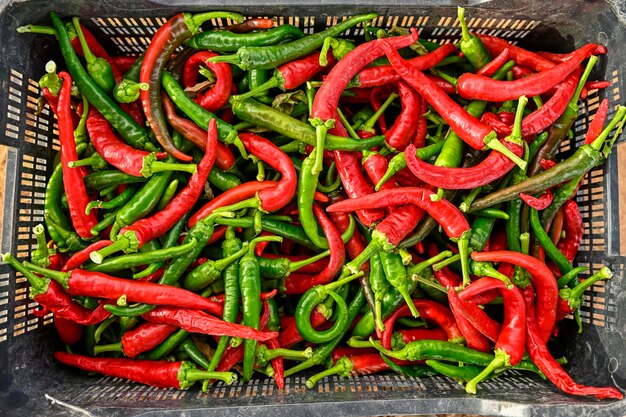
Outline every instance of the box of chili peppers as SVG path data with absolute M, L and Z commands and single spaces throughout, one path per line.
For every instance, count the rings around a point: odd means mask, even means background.
M 225 4 L 221 2 L 99 1 L 7 1 L 0 6 L 1 33 L 0 156 L 5 154 L 0 275 L 0 415 L 259 415 L 369 415 L 463 413 L 487 415 L 624 416 L 626 378 L 623 285 L 626 233 L 619 220 L 626 199 L 619 171 L 623 156 L 625 9 L 617 2 L 486 1 L 458 8 L 455 2 L 405 1 L 312 5 L 299 1 Z

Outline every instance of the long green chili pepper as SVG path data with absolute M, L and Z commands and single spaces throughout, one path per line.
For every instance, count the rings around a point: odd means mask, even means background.
M 470 381 L 483 371 L 484 368 L 472 365 L 466 365 L 462 366 L 450 364 L 433 360 L 427 360 L 425 363 L 438 373 L 453 379 L 461 383 L 464 383 Z
M 258 47 L 271 46 L 289 39 L 299 39 L 305 36 L 300 29 L 293 25 L 285 24 L 267 30 L 242 34 L 232 32 L 227 30 L 211 31 L 202 32 L 195 35 L 183 43 L 188 46 L 197 49 L 207 49 L 216 52 L 235 52 L 241 47 L 248 47 L 253 46 Z
M 261 295 L 261 284 L 260 269 L 254 251 L 257 243 L 265 241 L 276 242 L 281 242 L 282 238 L 278 236 L 267 236 L 253 239 L 250 243 L 247 253 L 243 256 L 239 262 L 239 284 L 241 292 L 243 320 L 243 324 L 259 331 L 260 322 L 261 306 L 260 293 Z M 244 344 L 243 375 L 242 377 L 245 382 L 252 377 L 256 355 L 257 341 L 252 339 L 245 339 Z
M 457 10 L 459 22 L 461 23 L 462 35 L 459 45 L 464 57 L 471 63 L 475 70 L 479 70 L 491 61 L 491 56 L 479 38 L 469 32 L 464 15 L 465 9 L 459 6 Z
M 541 224 L 538 211 L 534 208 L 530 208 L 530 223 L 536 238 L 544 249 L 546 254 L 557 266 L 562 274 L 566 274 L 571 271 L 573 267 L 565 256 L 561 252 L 552 241 Z
M 408 288 L 408 283 L 409 279 L 401 257 L 400 255 L 383 251 L 382 250 L 379 254 L 383 270 L 389 284 L 397 290 L 401 294 L 414 317 L 419 317 L 419 313 L 413 303 Z
M 377 17 L 377 14 L 367 14 L 363 15 L 356 15 L 325 30 L 288 43 L 275 46 L 261 47 L 250 47 L 244 46 L 238 49 L 236 54 L 223 56 L 212 57 L 208 62 L 225 62 L 236 65 L 245 70 L 256 69 L 272 69 L 280 65 L 298 58 L 309 54 L 323 45 L 325 39 L 329 37 L 335 37 L 352 27 L 360 23 L 372 20 Z
M 108 201 L 104 201 L 96 200 L 92 201 L 86 206 L 85 213 L 90 215 L 90 211 L 95 208 L 108 210 L 116 208 L 125 204 L 130 200 L 137 190 L 133 187 L 126 187 L 126 189 L 114 198 Z
M 377 327 L 379 331 L 383 331 L 385 327 L 382 320 L 382 300 L 389 288 L 390 284 L 385 275 L 381 261 L 380 254 L 375 252 L 370 259 L 370 264 L 369 279 L 371 288 L 373 293 L 375 310 L 374 308 L 374 316 Z
M 91 173 L 84 177 L 86 187 L 95 190 L 101 190 L 107 187 L 116 186 L 123 184 L 144 183 L 148 181 L 148 179 L 130 175 L 118 170 L 106 170 Z
M 206 357 L 197 347 L 190 336 L 181 344 L 182 348 L 197 365 L 205 369 L 208 369 L 210 364 L 209 360 Z
M 80 22 L 79 17 L 73 17 L 72 20 L 75 30 L 81 45 L 82 50 L 86 63 L 87 72 L 100 89 L 109 94 L 111 93 L 115 84 L 115 80 L 112 68 L 108 61 L 101 57 L 96 57 L 91 51 L 83 33 Z

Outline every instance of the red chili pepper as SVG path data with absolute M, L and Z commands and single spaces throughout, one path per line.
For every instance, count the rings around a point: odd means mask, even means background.
M 274 372 L 274 380 L 280 390 L 284 389 L 284 361 L 282 356 L 279 356 L 271 360 L 271 365 Z M 272 338 L 265 342 L 269 349 L 277 349 L 282 347 L 276 338 Z
M 318 120 L 323 123 L 332 120 L 336 120 L 336 110 L 342 93 L 354 75 L 375 59 L 385 54 L 376 41 L 361 44 L 347 54 L 335 65 L 316 94 L 311 111 L 311 120 Z M 392 38 L 386 38 L 390 48 L 402 48 L 408 46 L 417 41 L 418 36 L 416 29 L 412 29 L 411 35 Z
M 505 40 L 495 36 L 480 34 L 476 34 L 493 57 L 499 54 L 505 49 L 509 49 L 509 57 L 520 66 L 525 67 L 531 70 L 539 72 L 553 68 L 556 65 L 550 60 L 545 58 L 538 54 L 511 44 Z
M 388 166 L 388 162 L 386 158 L 377 152 L 363 151 L 363 157 L 362 164 L 368 177 L 373 184 L 376 184 L 384 175 Z M 393 178 L 381 186 L 379 190 L 386 190 L 398 187 Z
M 536 198 L 530 195 L 524 193 L 520 193 L 520 198 L 528 205 L 536 210 L 543 210 L 547 208 L 551 204 L 553 199 L 553 195 L 550 189 L 546 189 L 545 193 L 542 193 L 540 197 Z
M 84 327 L 70 320 L 66 319 L 62 317 L 54 317 L 54 324 L 58 334 L 62 342 L 69 345 L 72 345 L 76 343 L 81 339 L 84 332 Z
M 536 293 L 536 302 L 539 307 L 536 318 L 542 340 L 548 341 L 556 322 L 556 311 L 558 299 L 558 288 L 556 280 L 548 267 L 544 263 L 537 259 L 517 252 L 509 251 L 501 251 L 497 252 L 483 252 L 481 253 L 473 252 L 471 256 L 474 261 L 506 262 L 519 266 L 525 269 L 529 272 L 532 284 Z M 471 298 L 467 292 L 467 298 L 464 298 L 465 291 L 460 294 L 461 299 L 467 300 Z
M 428 329 L 416 328 L 418 329 L 403 329 L 396 332 L 401 335 L 402 341 L 406 344 L 418 340 L 437 340 L 446 341 L 448 340 L 448 336 L 444 330 L 440 328 Z
M 166 232 L 195 205 L 202 192 L 215 160 L 217 138 L 216 119 L 212 119 L 209 125 L 207 147 L 206 152 L 197 167 L 197 172 L 193 174 L 186 185 L 168 204 L 165 208 L 149 217 L 139 220 L 130 226 L 124 227 L 120 232 L 120 237 L 110 248 L 117 245 L 121 250 L 125 244 L 133 250 L 137 250 L 147 242 L 159 237 Z
M 443 268 L 437 271 L 433 269 L 434 274 L 438 281 L 446 288 L 453 288 L 461 285 L 462 281 L 461 277 L 446 266 Z M 433 257 L 438 255 L 440 253 L 435 244 L 430 244 L 428 247 L 428 253 L 429 257 Z
M 72 80 L 69 74 L 65 72 L 60 72 L 59 76 L 63 81 L 63 85 L 59 94 L 57 111 L 59 138 L 61 146 L 61 161 L 63 168 L 63 183 L 67 198 L 72 223 L 77 233 L 83 238 L 92 238 L 91 229 L 98 221 L 95 210 L 88 215 L 84 213 L 89 201 L 89 199 L 83 179 L 87 172 L 85 168 L 70 168 L 69 163 L 78 160 L 74 135 L 74 130 L 71 113 L 71 96 Z
M 361 166 L 355 152 L 334 151 L 336 167 L 346 194 L 352 199 L 370 195 L 374 192 L 374 188 L 365 178 L 361 170 Z M 385 214 L 383 210 L 358 210 L 357 215 L 362 223 L 368 227 L 375 223 L 383 218 Z M 340 121 L 336 120 L 334 128 L 330 132 L 336 135 L 344 137 L 349 137 Z
M 405 151 L 405 156 L 407 164 L 412 173 L 420 179 L 433 186 L 448 189 L 473 189 L 490 183 L 502 177 L 516 166 L 508 157 L 494 150 L 482 161 L 478 165 L 468 168 L 460 168 L 436 166 L 420 160 L 416 156 L 416 149 L 412 144 Z M 520 157 L 523 153 L 523 148 L 519 145 L 511 141 L 503 140 L 501 143 L 517 156 Z
M 364 249 L 367 245 L 367 242 L 361 233 L 357 230 L 355 230 L 351 238 L 345 245 L 345 249 L 351 259 L 355 259 Z M 345 213 L 327 213 L 327 214 L 341 234 L 345 233 L 348 229 L 350 221 L 350 216 Z M 332 200 L 335 201 L 340 201 L 346 198 L 341 197 L 340 199 Z M 305 272 L 303 267 L 300 271 Z
M 360 88 L 365 88 L 374 87 L 386 84 L 394 83 L 402 79 L 391 65 L 384 65 L 386 66 L 369 67 L 362 70 L 352 79 L 351 84 Z M 428 70 L 436 65 L 447 56 L 457 51 L 456 47 L 452 44 L 445 44 L 431 52 L 421 56 L 407 60 L 408 63 L 420 71 Z
M 330 357 L 333 364 L 342 357 L 347 356 L 349 357 L 361 355 L 362 354 L 377 353 L 377 350 L 373 348 L 355 348 L 347 346 L 337 346 L 332 352 Z M 445 339 L 445 333 L 443 333 Z
M 111 315 L 101 305 L 92 311 L 75 302 L 67 292 L 63 288 L 60 284 L 55 281 L 49 281 L 47 292 L 35 295 L 33 300 L 52 312 L 56 318 L 62 318 L 73 322 L 77 324 L 86 325 L 93 325 L 101 322 Z
M 484 352 L 489 352 L 491 349 L 491 344 L 485 335 L 479 331 L 474 323 L 468 319 L 472 317 L 473 321 L 480 325 L 481 320 L 471 315 L 478 310 L 482 312 L 478 306 L 460 300 L 454 288 L 448 288 L 448 297 L 449 305 L 461 333 L 464 337 L 467 346 L 473 349 Z
M 259 297 L 260 301 L 265 301 L 274 298 L 278 292 L 277 288 L 267 292 L 262 292 Z M 225 294 L 219 294 L 217 295 L 213 295 L 209 297 L 210 300 L 223 304 L 225 299 Z M 264 323 L 263 319 L 269 319 L 269 316 L 265 318 L 265 315 L 269 315 L 269 311 L 267 307 L 263 309 L 261 318 L 260 323 Z M 260 329 L 264 329 L 262 328 L 265 327 L 260 325 Z M 264 306 L 267 303 L 263 303 Z M 264 322 L 267 323 L 267 320 Z
M 263 255 L 263 253 L 267 247 L 268 246 L 273 242 L 270 241 L 262 241 L 257 243 L 254 249 L 255 256 L 259 257 Z M 258 237 L 273 236 L 275 235 L 272 232 L 262 231 Z
M 402 110 L 391 128 L 385 134 L 387 144 L 393 148 L 400 151 L 404 150 L 411 140 L 417 127 L 417 120 L 420 109 L 420 97 L 415 91 L 404 82 L 398 82 L 398 90 L 402 106 Z
M 197 370 L 190 362 L 179 362 L 141 360 L 122 358 L 97 358 L 68 353 L 59 351 L 54 353 L 54 357 L 60 362 L 90 372 L 97 372 L 107 376 L 122 378 L 160 388 L 169 388 L 186 389 L 198 379 L 205 379 L 218 376 L 217 373 Z M 230 383 L 234 382 L 234 375 L 222 375 Z
M 289 203 L 295 194 L 297 183 L 297 175 L 293 164 L 290 158 L 279 148 L 271 142 L 264 138 L 253 133 L 244 132 L 239 135 L 241 140 L 248 151 L 258 158 L 264 161 L 281 174 L 281 178 L 277 185 L 258 191 L 256 195 L 259 203 L 260 209 L 267 212 L 277 211 Z
M 283 329 L 280 333 L 278 340 L 281 346 L 285 348 L 289 348 L 302 341 L 303 339 L 299 332 L 295 323 L 295 317 L 290 317 L 285 320 L 285 324 L 281 323 L 281 328 Z M 327 321 L 327 319 L 322 312 L 320 312 L 319 308 L 315 308 L 310 317 L 311 324 L 316 330 L 321 328 Z
M 273 19 L 265 18 L 251 18 L 253 19 L 248 19 L 241 23 L 236 24 L 228 26 L 223 29 L 234 33 L 246 33 L 250 32 L 254 30 L 265 29 L 269 29 L 273 27 L 275 23 Z
M 228 346 L 221 359 L 220 362 L 216 368 L 216 371 L 221 372 L 228 371 L 232 369 L 237 363 L 243 360 L 244 349 L 243 351 L 244 344 L 243 343 L 234 348 L 230 346 Z
M 492 130 L 470 114 L 444 92 L 436 86 L 434 82 L 427 77 L 420 71 L 408 64 L 388 42 L 383 38 L 377 40 L 378 43 L 385 52 L 391 64 L 405 81 L 414 89 L 440 114 L 465 143 L 469 144 L 473 149 L 481 149 L 491 140 L 496 138 Z
M 177 326 L 166 324 L 157 324 L 148 322 L 141 325 L 132 330 L 125 332 L 121 339 L 121 345 L 123 353 L 128 357 L 133 358 L 152 349 L 168 338 L 173 332 L 177 330 Z
M 120 73 L 126 73 L 136 61 L 139 58 L 136 56 L 129 56 L 123 55 L 121 56 L 115 56 L 111 57 L 112 61 L 111 66 L 118 69 Z M 86 35 L 86 32 L 83 28 L 83 34 Z M 95 55 L 97 56 L 92 48 L 90 48 Z M 114 70 L 113 70 L 115 75 L 115 69 Z
M 510 49 L 506 48 L 491 61 L 482 68 L 475 73 L 478 75 L 490 77 L 507 62 L 510 54 Z
M 419 111 L 415 135 L 410 142 L 417 148 L 421 148 L 425 146 L 427 133 L 428 133 L 427 122 L 425 115 L 428 110 L 428 102 L 418 95 L 420 104 L 420 109 Z
M 516 64 L 516 65 L 513 66 L 511 70 L 513 74 L 514 79 L 518 79 L 526 77 L 531 75 L 535 72 L 530 69 Z M 553 66 L 555 64 L 549 63 Z
M 362 209 L 377 208 L 400 205 L 413 204 L 425 210 L 442 226 L 445 233 L 451 238 L 460 239 L 470 228 L 462 213 L 456 207 L 446 200 L 432 201 L 430 197 L 433 193 L 429 190 L 421 188 L 399 188 L 394 190 L 383 191 L 368 195 L 360 198 L 350 199 L 333 204 L 327 208 L 327 212 L 349 212 Z
M 211 51 L 199 51 L 192 55 L 185 63 L 183 71 L 183 80 L 185 87 L 190 87 L 197 84 L 198 75 L 198 71 L 201 66 L 204 66 L 212 72 L 216 79 L 215 84 L 205 92 L 194 97 L 194 101 L 205 109 L 210 112 L 215 112 L 227 103 L 232 87 L 232 73 L 230 65 L 226 63 L 215 63 L 207 62 L 208 59 L 218 55 L 218 54 Z
M 413 302 L 419 313 L 421 318 L 436 323 L 446 334 L 449 341 L 458 341 L 463 340 L 463 336 L 456 323 L 454 316 L 450 310 L 443 305 L 431 300 L 421 299 L 414 299 Z M 384 327 L 380 340 L 383 346 L 387 349 L 391 349 L 392 336 L 394 324 L 398 318 L 412 315 L 408 305 L 404 304 L 385 320 Z
M 477 293 L 499 289 L 504 299 L 504 321 L 496 342 L 495 349 L 495 359 L 478 376 L 467 383 L 466 387 L 466 391 L 470 393 L 476 393 L 476 384 L 484 379 L 494 370 L 504 366 L 517 365 L 521 360 L 524 354 L 524 350 L 526 335 L 525 320 L 526 322 L 526 310 L 524 304 L 524 299 L 520 290 L 514 286 L 509 289 L 503 281 L 493 278 L 485 277 L 471 283 L 463 292 L 470 289 Z
M 110 124 L 95 107 L 91 106 L 88 115 L 86 125 L 91 141 L 95 149 L 109 164 L 130 175 L 141 177 L 147 177 L 151 176 L 153 172 L 158 172 L 156 166 L 152 166 L 157 159 L 164 159 L 168 154 L 164 152 L 154 153 L 136 149 L 119 139 L 115 134 Z M 176 166 L 173 164 L 168 164 L 166 169 L 171 169 Z
M 563 205 L 564 219 L 564 224 L 565 238 L 560 239 L 556 246 L 563 254 L 567 259 L 572 263 L 577 254 L 581 244 L 583 235 L 583 224 L 581 215 L 577 204 L 573 199 L 568 201 Z
M 609 105 L 609 99 L 604 99 L 601 103 L 596 112 L 593 119 L 589 125 L 587 133 L 585 137 L 584 144 L 591 144 L 599 135 L 602 131 L 605 122 L 607 117 Z
M 86 248 L 82 250 L 75 253 L 63 266 L 60 270 L 63 272 L 67 272 L 77 268 L 85 262 L 89 260 L 89 256 L 92 252 L 96 251 L 113 243 L 112 241 L 108 240 L 102 240 L 93 243 Z M 49 269 L 57 270 L 56 269 L 49 265 Z
M 560 365 L 551 355 L 544 340 L 541 336 L 535 318 L 537 314 L 534 310 L 533 299 L 533 292 L 531 288 L 526 288 L 524 295 L 526 311 L 526 349 L 533 362 L 535 363 L 548 379 L 564 392 L 573 395 L 592 395 L 599 399 L 613 398 L 614 399 L 622 399 L 623 395 L 620 391 L 612 387 L 601 388 L 595 387 L 590 387 L 578 384 L 564 371 Z
M 454 288 L 450 288 L 448 291 L 448 297 L 453 314 L 457 310 L 459 314 L 463 316 L 466 320 L 470 322 L 472 326 L 482 334 L 496 343 L 501 330 L 501 324 L 492 319 L 480 308 L 475 304 L 463 301 L 459 297 Z M 458 317 L 456 313 L 454 317 Z
M 370 104 L 374 112 L 378 112 L 382 106 L 384 102 L 388 97 L 390 95 L 395 84 L 393 85 L 387 85 L 374 87 L 370 96 Z M 384 114 L 378 118 L 377 122 L 380 129 L 381 133 L 386 133 L 388 129 Z M 358 134 L 359 134 L 361 138 L 365 138 L 372 137 L 375 132 L 368 132 L 359 130 Z
M 308 279 L 302 279 L 302 277 L 296 279 L 291 276 L 287 277 L 284 284 L 286 294 L 302 294 L 314 286 L 328 284 L 341 270 L 345 261 L 345 248 L 341 236 L 341 234 L 319 206 L 314 204 L 313 207 L 313 212 L 328 242 L 330 253 L 329 261 L 324 270 Z
M 340 97 L 340 102 L 345 103 L 358 103 L 356 104 L 370 103 L 370 99 L 373 89 L 371 88 L 357 88 L 355 89 L 347 90 L 348 94 L 342 94 Z
M 606 53 L 606 47 L 595 44 L 587 44 L 571 54 L 572 58 L 567 61 L 552 68 L 521 79 L 510 81 L 502 81 L 469 73 L 465 73 L 458 79 L 457 88 L 461 96 L 466 99 L 494 101 L 499 102 L 516 99 L 523 95 L 530 96 L 540 95 L 556 85 L 578 68 L 582 61 L 593 55 Z
M 557 163 L 553 160 L 541 159 L 540 164 L 543 169 L 546 170 L 550 169 L 557 165 Z
M 259 330 L 235 323 L 229 323 L 198 310 L 180 308 L 163 306 L 155 309 L 141 316 L 151 323 L 160 324 L 168 324 L 173 325 L 192 333 L 200 333 L 209 335 L 237 337 L 262 341 L 266 341 L 279 335 L 275 332 L 263 332 Z

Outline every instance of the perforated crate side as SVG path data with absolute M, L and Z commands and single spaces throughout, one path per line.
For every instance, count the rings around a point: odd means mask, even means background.
M 16 414 L 46 410 L 43 393 L 100 415 L 163 415 L 185 409 L 185 415 L 253 414 L 267 416 L 286 413 L 298 415 L 360 415 L 450 413 L 468 412 L 489 415 L 625 415 L 624 403 L 603 403 L 565 396 L 539 379 L 513 372 L 483 384 L 478 396 L 467 396 L 458 383 L 442 377 L 415 379 L 394 375 L 380 375 L 343 379 L 327 378 L 311 391 L 305 388 L 306 375 L 286 379 L 286 389 L 279 392 L 270 380 L 256 380 L 227 387 L 219 382 L 207 392 L 160 390 L 110 378 L 96 378 L 57 366 L 51 358 L 51 351 L 60 347 L 49 326 L 50 318 L 32 316 L 33 304 L 26 298 L 26 281 L 2 264 L 0 268 L 0 408 Z M 27 22 L 47 22 L 46 13 L 53 8 L 66 14 L 78 14 L 111 51 L 121 54 L 139 54 L 165 19 L 181 9 L 193 12 L 212 8 L 212 2 L 187 2 L 174 7 L 146 1 L 134 2 L 132 11 L 123 0 L 90 3 L 88 8 L 73 0 L 56 2 L 36 1 L 6 5 L 0 17 L 0 26 L 5 42 L 0 44 L 1 78 L 5 82 L 0 97 L 0 146 L 8 146 L 9 162 L 3 215 L 2 248 L 25 258 L 35 245 L 30 229 L 41 220 L 44 177 L 49 176 L 55 148 L 55 122 L 49 110 L 35 115 L 36 83 L 48 58 L 61 62 L 54 40 L 39 36 L 15 36 L 14 27 Z M 604 263 L 615 271 L 616 279 L 593 286 L 580 313 L 588 326 L 578 340 L 562 349 L 570 360 L 569 370 L 580 382 L 626 386 L 624 341 L 626 334 L 623 275 L 625 267 L 619 228 L 619 185 L 617 181 L 617 152 L 613 152 L 607 166 L 597 168 L 587 177 L 578 198 L 584 220 L 593 226 L 586 231 L 579 262 L 595 268 Z M 479 32 L 497 35 L 514 42 L 557 52 L 568 51 L 588 40 L 608 44 L 611 53 L 596 73 L 614 84 L 602 93 L 592 92 L 580 110 L 581 117 L 574 127 L 575 139 L 564 143 L 561 151 L 566 155 L 581 143 L 583 134 L 602 97 L 609 98 L 612 106 L 623 101 L 624 81 L 619 70 L 624 67 L 624 27 L 605 3 L 520 1 L 495 1 L 467 6 L 470 28 Z M 444 6 L 426 1 L 416 3 L 407 1 L 363 2 L 359 5 L 327 4 L 315 7 L 297 0 L 279 6 L 251 1 L 228 7 L 249 16 L 277 17 L 278 23 L 291 23 L 312 34 L 352 14 L 374 10 L 382 14 L 374 23 L 380 26 L 416 26 L 422 37 L 442 43 L 453 42 L 461 36 L 454 3 Z M 574 326 L 564 326 L 559 340 L 576 338 Z M 361 37 L 362 28 L 356 27 L 344 36 Z M 231 23 L 226 21 L 211 21 L 207 27 Z M 591 18 L 580 21 L 582 14 Z

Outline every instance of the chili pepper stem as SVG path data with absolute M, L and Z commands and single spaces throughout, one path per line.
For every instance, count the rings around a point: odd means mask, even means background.
M 457 16 L 461 26 L 462 34 L 462 38 L 464 41 L 468 41 L 471 39 L 471 35 L 468 28 L 467 23 L 465 20 L 464 14 L 465 10 L 463 7 L 458 7 L 457 10 Z
M 356 139 L 360 139 L 360 138 L 342 111 L 341 111 L 339 107 L 337 107 L 337 113 L 342 124 L 345 128 L 351 138 Z
M 98 345 L 94 346 L 94 355 L 97 355 L 104 352 L 122 352 L 123 348 L 121 343 L 111 343 L 113 344 Z
M 50 26 L 35 25 L 30 24 L 24 25 L 17 28 L 16 31 L 18 33 L 32 33 L 50 35 L 56 36 L 56 32 L 54 28 Z
M 172 163 L 160 161 L 157 161 L 154 152 L 144 158 L 141 170 L 141 174 L 145 177 L 149 177 L 153 174 L 158 172 L 169 171 L 181 171 L 193 174 L 197 173 L 197 168 L 196 164 L 188 164 Z
M 94 154 L 92 156 L 78 160 L 69 162 L 68 165 L 71 168 L 73 168 L 85 166 L 92 166 L 100 162 L 102 158 L 100 155 Z
M 571 104 L 575 106 L 577 112 L 577 103 L 579 99 L 586 82 L 590 74 L 598 59 L 598 57 L 594 55 L 589 57 L 586 67 L 577 85 L 576 89 L 568 106 Z
M 492 131 L 485 139 L 485 143 L 488 148 L 495 150 L 501 153 L 508 158 L 517 165 L 520 169 L 525 170 L 528 163 L 516 155 L 509 149 L 499 141 L 496 134 Z
M 460 255 L 458 254 L 454 254 L 456 255 L 451 256 L 448 258 L 435 264 L 432 266 L 434 271 L 439 271 L 448 266 L 460 260 Z
M 344 356 L 345 357 L 340 358 L 335 365 L 323 371 L 308 378 L 305 384 L 306 384 L 307 388 L 312 389 L 316 385 L 318 381 L 328 376 L 337 374 L 343 376 L 348 376 L 353 368 L 353 363 L 349 358 Z
M 214 379 L 223 381 L 225 384 L 230 385 L 236 382 L 238 378 L 236 374 L 232 372 L 225 372 L 209 371 L 197 369 L 188 369 L 183 371 L 183 375 L 178 378 L 181 380 L 181 389 L 183 385 L 183 381 L 192 384 L 197 381 L 202 380 L 209 380 Z
M 230 100 L 236 101 L 254 97 L 271 89 L 276 88 L 280 86 L 279 78 L 275 75 L 262 84 L 255 88 L 245 93 L 237 95 L 232 96 Z
M 305 360 L 311 358 L 313 354 L 313 350 L 312 347 L 307 347 L 305 350 L 301 351 L 282 348 L 267 349 L 263 349 L 259 348 L 256 352 L 257 358 L 258 363 L 262 364 L 270 361 L 279 357 L 290 360 Z
M 73 17 L 72 22 L 76 31 L 83 53 L 83 55 L 88 64 L 93 64 L 98 58 L 93 54 L 88 45 L 84 35 L 81 28 L 80 21 L 79 17 Z
M 125 250 L 130 247 L 131 242 L 129 238 L 125 235 L 121 236 L 118 236 L 118 240 L 110 245 L 103 248 L 97 251 L 90 253 L 90 258 L 94 263 L 99 264 L 108 256 L 119 251 Z
M 586 267 L 577 267 L 562 276 L 558 281 L 558 285 L 559 289 L 565 288 L 571 281 L 577 278 L 579 274 L 584 272 L 588 270 L 588 268 Z
M 489 264 L 484 262 L 475 262 L 474 260 L 473 267 L 474 271 L 476 275 L 485 276 L 497 279 L 504 282 L 508 289 L 512 289 L 514 285 L 507 276 L 499 272 Z
M 459 239 L 457 244 L 458 246 L 461 264 L 463 284 L 464 287 L 470 284 L 468 254 L 469 256 L 469 239 L 468 232 L 465 232 L 461 238 Z
M 220 18 L 225 18 L 230 19 L 238 23 L 243 22 L 244 18 L 242 15 L 232 12 L 217 11 L 213 12 L 209 12 L 194 14 L 196 15 L 186 14 L 184 16 L 186 25 L 188 26 L 189 30 L 193 33 L 197 32 L 202 24 L 207 21 L 211 19 Z
M 31 287 L 31 297 L 34 297 L 35 295 L 44 294 L 48 289 L 48 284 L 45 279 L 40 278 L 27 268 L 9 253 L 4 253 L 2 256 L 2 261 L 10 265 L 14 269 L 22 274 L 28 281 Z
M 347 341 L 347 345 L 354 348 L 371 348 L 372 344 L 370 340 L 364 340 L 359 337 L 355 336 L 353 336 Z
M 613 278 L 613 273 L 609 268 L 603 267 L 595 274 L 578 284 L 573 289 L 565 288 L 559 291 L 559 296 L 568 301 L 571 309 L 575 309 L 579 306 L 577 305 L 585 291 L 597 282 L 603 280 Z
M 290 262 L 289 267 L 289 271 L 292 272 L 296 271 L 301 268 L 311 264 L 317 261 L 325 258 L 330 255 L 330 250 L 325 251 L 321 253 L 304 260 L 294 262 Z
M 486 368 L 474 378 L 465 385 L 466 392 L 472 394 L 476 394 L 476 388 L 477 384 L 487 378 L 490 374 L 496 370 L 505 366 L 509 366 L 509 355 L 502 350 L 496 348 L 495 353 L 495 357 Z
M 417 275 L 413 277 L 413 280 L 424 285 L 430 286 L 431 287 L 445 294 L 447 291 L 443 286 L 439 284 L 434 281 L 427 279 L 424 278 L 418 275 Z
M 393 102 L 393 101 L 400 96 L 396 93 L 391 93 L 389 96 L 381 106 L 358 130 L 369 132 L 374 132 L 374 126 L 378 120 L 380 118 Z
M 314 150 L 315 156 L 315 161 L 311 169 L 312 175 L 318 175 L 322 171 L 323 167 L 323 158 L 325 142 L 328 130 L 333 128 L 335 124 L 335 120 L 331 119 L 324 121 L 317 117 L 309 120 L 311 124 L 316 130 L 316 142 Z
M 84 94 L 81 94 L 82 102 L 83 106 L 82 109 L 82 113 L 78 124 L 74 132 L 74 137 L 77 145 L 80 143 L 84 143 L 88 140 L 87 138 L 86 123 L 89 111 L 89 102 L 87 98 Z
M 47 243 L 45 236 L 45 232 L 43 224 L 37 224 L 33 229 L 37 242 L 37 249 L 33 252 L 31 256 L 31 260 L 33 263 L 43 267 L 46 267 L 50 265 L 50 261 L 49 256 L 54 253 L 48 248 Z

